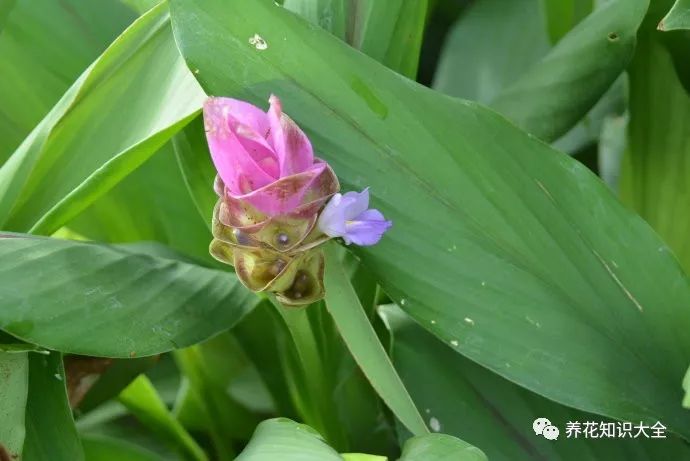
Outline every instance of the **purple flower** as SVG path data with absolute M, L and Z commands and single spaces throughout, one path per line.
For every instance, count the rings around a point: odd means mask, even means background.
M 378 243 L 384 233 L 392 226 L 392 222 L 385 219 L 381 212 L 375 209 L 368 209 L 369 203 L 369 194 L 368 188 L 361 192 L 348 192 L 344 194 L 336 193 L 327 204 L 319 217 L 318 228 L 325 234 L 331 237 L 342 237 L 347 245 L 351 243 L 362 246 L 369 246 Z

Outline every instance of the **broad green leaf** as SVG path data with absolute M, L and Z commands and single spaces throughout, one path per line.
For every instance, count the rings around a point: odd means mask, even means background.
M 209 228 L 211 214 L 206 215 L 205 219 L 198 213 L 180 172 L 171 144 L 168 143 L 143 164 L 114 187 L 68 224 L 70 229 L 91 240 L 114 243 L 120 243 L 142 241 L 153 241 L 158 242 L 208 265 L 215 266 L 215 261 L 209 255 L 208 246 L 212 238 Z M 214 195 L 212 183 L 202 185 Z
M 545 57 L 505 90 L 490 105 L 532 134 L 546 141 L 552 141 L 564 134 L 591 109 L 627 66 L 634 52 L 637 31 L 647 11 L 649 0 L 612 0 L 605 3 L 569 32 Z
M 0 327 L 17 337 L 45 347 L 83 355 L 121 357 L 146 356 L 193 344 L 230 327 L 256 303 L 256 297 L 248 292 L 236 279 L 233 274 L 204 268 L 191 264 L 154 255 L 138 253 L 119 247 L 5 233 L 0 240 L 0 276 L 4 283 L 0 285 Z
M 22 461 L 44 461 L 67 460 L 81 461 L 85 460 L 83 450 L 74 423 L 66 392 L 66 378 L 61 354 L 53 351 L 49 356 L 32 353 L 29 357 L 29 391 L 26 412 L 26 435 Z
M 25 137 L 58 100 L 80 74 L 106 47 L 127 26 L 135 19 L 135 15 L 117 0 L 79 0 L 49 1 L 38 4 L 33 0 L 2 0 L 0 4 L 0 73 L 0 164 L 4 162 Z
M 313 24 L 323 28 L 342 40 L 347 41 L 349 33 L 351 34 L 351 27 L 354 17 L 349 14 L 353 9 L 350 0 L 284 0 L 282 3 L 283 7 L 301 16 Z
M 86 71 L 0 170 L 0 222 L 3 228 L 36 233 L 51 234 L 148 159 L 178 130 L 191 119 L 199 108 L 204 95 L 186 68 L 172 40 L 166 5 L 161 5 L 140 18 Z
M 623 73 L 581 121 L 559 139 L 552 143 L 553 148 L 572 155 L 580 154 L 590 148 L 595 148 L 601 144 L 605 121 L 612 118 L 622 118 L 626 115 L 629 89 L 627 73 Z
M 545 16 L 548 33 L 552 43 L 556 43 L 572 29 L 576 25 L 592 11 L 594 0 L 540 0 Z
M 651 224 L 675 253 L 686 271 L 690 270 L 689 220 L 686 211 L 690 205 L 690 191 L 686 186 L 690 173 L 690 163 L 686 161 L 690 153 L 690 97 L 679 82 L 668 52 L 653 35 L 657 32 L 651 32 L 639 41 L 639 49 L 630 70 L 631 81 L 629 138 L 621 173 L 621 198 Z
M 145 425 L 165 439 L 174 446 L 176 446 L 185 454 L 185 458 L 194 461 L 207 461 L 208 457 L 195 441 L 169 411 L 148 378 L 142 375 L 120 393 L 119 400 Z
M 274 461 L 278 459 L 282 461 L 344 461 L 341 456 L 324 442 L 318 432 L 308 426 L 296 423 L 287 419 L 280 418 L 264 421 L 258 426 L 249 443 L 235 461 Z
M 416 77 L 428 6 L 428 0 L 389 0 L 385 1 L 373 0 L 285 0 L 283 7 L 299 14 L 311 22 L 321 27 L 390 68 L 412 79 Z
M 104 436 L 83 436 L 81 439 L 87 461 L 163 461 L 164 458 L 152 452 L 126 441 Z
M 421 324 L 458 351 L 520 385 L 555 400 L 577 408 L 622 419 L 662 420 L 671 428 L 690 437 L 690 415 L 678 405 L 683 395 L 679 384 L 690 360 L 690 285 L 672 254 L 645 222 L 622 206 L 599 179 L 575 160 L 558 153 L 481 106 L 449 98 L 408 81 L 267 0 L 207 0 L 202 8 L 190 0 L 171 0 L 173 25 L 179 47 L 209 93 L 241 98 L 263 106 L 270 92 L 281 96 L 286 112 L 307 131 L 318 153 L 334 167 L 345 190 L 371 188 L 372 204 L 395 223 L 378 246 L 355 250 L 380 281 L 385 291 Z M 245 43 L 258 32 L 270 46 L 263 52 Z
M 381 313 L 393 331 L 394 341 L 393 353 L 395 364 L 417 404 L 424 409 L 424 414 L 439 431 L 459 437 L 482 449 L 491 461 L 539 460 L 560 461 L 587 461 L 672 460 L 690 459 L 690 448 L 678 437 L 666 432 L 666 439 L 646 439 L 642 434 L 637 438 L 585 438 L 582 432 L 576 437 L 568 437 L 567 422 L 579 422 L 582 429 L 587 421 L 611 423 L 608 419 L 566 407 L 537 395 L 454 353 L 451 349 L 418 326 L 395 306 L 382 306 Z M 557 441 L 550 441 L 535 434 L 532 426 L 534 419 L 546 417 L 561 431 Z M 639 420 L 630 420 L 635 425 L 639 425 Z M 647 430 L 650 437 L 653 431 Z
M 614 0 L 605 4 L 591 14 L 567 34 L 550 50 L 548 35 L 542 21 L 544 7 L 549 10 L 551 2 L 558 8 L 566 8 L 570 1 L 534 0 L 505 1 L 499 0 L 480 0 L 472 5 L 466 15 L 460 17 L 445 45 L 433 87 L 450 95 L 470 99 L 488 104 L 529 132 L 547 141 L 554 141 L 567 133 L 599 100 L 624 70 L 633 53 L 636 33 L 647 9 L 647 0 Z M 477 40 L 476 37 L 485 35 L 491 29 L 492 40 Z M 574 133 L 574 137 L 583 137 L 583 133 Z
M 682 29 L 690 29 L 690 0 L 676 0 L 674 6 L 658 25 L 659 30 L 668 31 Z
M 25 417 L 27 398 L 29 386 L 29 359 L 27 353 L 10 353 L 0 352 L 0 389 L 2 389 L 0 396 L 0 454 L 4 454 L 6 459 L 11 459 L 15 456 L 21 456 L 25 437 Z
M 433 87 L 443 93 L 488 104 L 508 85 L 513 83 L 526 72 L 546 54 L 550 47 L 547 34 L 543 26 L 540 0 L 478 0 L 471 5 L 466 13 L 459 18 L 450 31 L 443 48 L 434 78 Z M 477 39 L 488 35 L 491 39 Z
M 50 352 L 36 345 L 24 342 L 0 330 L 0 353 L 14 353 L 35 352 L 45 354 Z
M 452 436 L 443 434 L 429 434 L 424 436 L 419 436 L 409 439 L 405 444 L 402 455 L 399 461 L 489 461 L 483 452 L 477 448 Z
M 381 344 L 361 305 L 356 293 L 343 269 L 336 252 L 335 243 L 330 242 L 325 248 L 326 264 L 324 282 L 326 293 L 326 305 L 333 318 L 340 333 L 357 363 L 369 380 L 374 388 L 398 419 L 415 435 L 422 435 L 429 432 L 424 422 L 396 372 L 385 350 Z

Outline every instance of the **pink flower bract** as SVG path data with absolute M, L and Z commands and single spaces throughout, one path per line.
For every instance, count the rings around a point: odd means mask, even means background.
M 272 95 L 269 100 L 271 108 L 266 112 L 246 102 L 224 97 L 210 97 L 204 105 L 203 112 L 208 144 L 213 162 L 225 186 L 225 193 L 235 199 L 245 201 L 270 217 L 285 214 L 304 204 L 305 198 L 318 183 L 318 179 L 327 169 L 326 163 L 314 157 L 310 141 L 296 123 L 283 112 L 280 100 Z

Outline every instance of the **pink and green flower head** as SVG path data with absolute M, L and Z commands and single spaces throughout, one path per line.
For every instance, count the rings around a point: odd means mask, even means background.
M 212 97 L 207 100 L 203 109 L 207 139 L 212 159 L 224 186 L 227 196 L 239 202 L 245 202 L 270 217 L 289 213 L 307 204 L 329 196 L 333 193 L 333 186 L 327 178 L 332 172 L 326 163 L 314 157 L 312 146 L 306 135 L 290 117 L 283 113 L 280 100 L 272 95 L 269 100 L 271 108 L 266 112 L 246 102 L 224 97 Z

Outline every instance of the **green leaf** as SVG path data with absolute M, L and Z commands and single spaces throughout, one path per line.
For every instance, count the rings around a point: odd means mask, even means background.
M 625 68 L 633 53 L 636 33 L 646 11 L 647 0 L 614 0 L 600 7 L 573 29 L 551 51 L 547 34 L 542 24 L 543 8 L 566 8 L 570 1 L 534 0 L 519 2 L 504 2 L 500 0 L 480 0 L 472 5 L 467 14 L 461 17 L 453 28 L 444 48 L 433 87 L 448 94 L 488 104 L 531 133 L 547 141 L 552 141 L 562 136 L 595 105 Z M 491 40 L 477 40 L 476 37 L 485 35 L 487 30 L 491 30 Z
M 90 388 L 77 407 L 82 414 L 88 412 L 116 396 L 134 380 L 137 376 L 153 366 L 159 360 L 159 356 L 153 356 L 137 359 L 128 359 L 114 360 L 110 363 L 105 371 L 99 375 L 95 383 Z
M 395 370 L 366 315 L 337 255 L 335 243 L 326 244 L 326 266 L 324 280 L 326 292 L 326 304 L 342 337 L 357 363 L 383 400 L 401 422 L 415 435 L 422 435 L 429 432 L 426 426 Z
M 289 340 L 291 354 L 284 358 L 287 369 L 293 368 L 297 370 L 290 370 L 290 376 L 299 383 L 293 393 L 296 405 L 304 417 L 304 421 L 314 427 L 333 447 L 347 447 L 343 428 L 337 417 L 337 411 L 334 399 L 334 387 L 327 357 L 321 352 L 325 349 L 324 344 L 318 338 L 319 330 L 311 321 L 319 314 L 315 311 L 325 308 L 320 302 L 300 309 L 286 308 L 271 297 L 276 310 L 280 316 Z
M 567 422 L 579 422 L 582 429 L 587 421 L 611 423 L 611 420 L 563 406 L 526 390 L 457 354 L 450 348 L 419 327 L 396 306 L 382 306 L 380 312 L 393 332 L 394 340 L 393 354 L 396 366 L 415 401 L 424 411 L 425 416 L 442 432 L 463 438 L 467 442 L 483 449 L 491 461 L 537 460 L 563 461 L 572 460 L 590 461 L 675 460 L 687 459 L 690 455 L 690 448 L 678 436 L 668 433 L 666 439 L 647 439 L 641 434 L 637 439 L 623 438 L 585 438 L 583 432 L 576 438 L 567 436 Z M 556 442 L 535 435 L 532 426 L 533 420 L 544 416 L 561 431 Z M 627 420 L 636 426 L 640 420 Z
M 209 266 L 218 266 L 209 253 L 208 246 L 212 238 L 209 228 L 211 218 L 209 213 L 204 219 L 198 212 L 183 179 L 170 142 L 165 146 L 68 224 L 70 229 L 91 240 L 114 243 L 144 241 L 156 241 Z M 213 193 L 213 185 L 204 183 L 205 189 Z
M 0 240 L 0 274 L 4 283 L 0 285 L 0 327 L 18 337 L 45 347 L 83 355 L 121 357 L 146 356 L 193 344 L 230 327 L 256 303 L 257 298 L 243 287 L 232 274 L 204 268 L 191 264 L 157 256 L 131 252 L 121 247 L 25 236 L 16 234 L 5 234 Z
M 229 334 L 225 334 L 216 337 L 202 344 L 183 349 L 175 352 L 175 359 L 184 376 L 189 380 L 189 388 L 198 398 L 200 408 L 204 416 L 216 450 L 216 458 L 220 461 L 232 461 L 236 455 L 231 440 L 248 438 L 259 421 L 255 415 L 228 394 L 231 379 L 236 377 L 242 364 L 236 363 L 232 367 L 231 361 L 240 362 L 239 349 Z
M 641 215 L 660 234 L 675 253 L 686 271 L 690 270 L 690 248 L 688 244 L 688 227 L 690 223 L 687 210 L 690 205 L 690 191 L 686 186 L 690 173 L 690 164 L 686 161 L 690 152 L 690 140 L 688 128 L 690 124 L 690 97 L 679 82 L 668 51 L 654 36 L 658 32 L 651 32 L 640 39 L 639 50 L 630 68 L 630 119 L 628 133 L 628 148 L 625 154 L 621 174 L 621 198 Z
M 283 7 L 299 14 L 311 22 L 321 27 L 390 68 L 412 79 L 416 77 L 428 6 L 428 0 L 388 0 L 384 2 L 376 0 L 360 0 L 355 2 L 348 0 L 285 0 Z
M 164 0 L 119 0 L 123 3 L 128 6 L 135 11 L 140 14 L 142 14 L 146 12 L 163 1 Z
M 569 32 L 542 60 L 506 89 L 490 105 L 532 134 L 546 141 L 552 141 L 564 134 L 588 112 L 625 69 L 633 56 L 637 31 L 647 11 L 649 0 L 612 0 L 604 4 Z
M 36 233 L 51 234 L 101 196 L 155 153 L 170 137 L 193 117 L 205 96 L 182 61 L 172 39 L 166 5 L 161 5 L 140 18 L 86 71 L 0 170 L 0 222 L 3 228 Z
M 592 11 L 594 0 L 540 0 L 544 11 L 548 33 L 552 43 L 556 43 Z
M 2 77 L 0 84 L 0 165 L 4 162 L 25 137 L 57 101 L 79 75 L 135 17 L 129 9 L 120 4 L 119 0 L 104 0 L 96 2 L 89 0 L 70 0 L 45 2 L 39 6 L 32 0 L 2 0 L 0 4 L 0 73 Z
M 23 461 L 44 461 L 67 460 L 81 461 L 85 460 L 83 450 L 74 423 L 66 392 L 66 379 L 61 353 L 54 352 L 49 355 L 30 354 L 29 389 L 26 412 L 26 438 L 24 442 Z
M 690 368 L 688 368 L 688 370 L 683 378 L 683 390 L 685 391 L 685 395 L 683 398 L 683 408 L 687 408 L 690 409 Z
M 206 140 L 202 117 L 200 116 L 173 137 L 172 142 L 178 163 L 189 192 L 202 218 L 210 229 L 214 208 L 219 198 L 213 189 L 213 181 L 216 174 L 216 170 L 212 163 Z
M 239 322 L 232 330 L 243 348 L 245 353 L 254 364 L 263 382 L 268 389 L 278 414 L 296 419 L 298 415 L 291 395 L 297 395 L 300 391 L 305 392 L 303 387 L 298 388 L 296 380 L 292 379 L 297 372 L 297 367 L 290 367 L 286 359 L 290 354 L 290 345 L 287 339 L 287 334 L 284 324 L 269 301 L 265 300 L 260 303 Z
M 0 388 L 2 392 L 0 396 L 0 443 L 0 454 L 6 454 L 5 458 L 10 459 L 14 456 L 21 456 L 25 437 L 25 414 L 29 384 L 29 361 L 27 353 L 10 353 L 0 352 Z
M 427 434 L 429 435 L 415 437 L 408 440 L 405 444 L 402 455 L 399 461 L 489 461 L 483 452 L 477 448 L 449 435 L 441 434 Z
M 0 33 L 1 33 L 6 24 L 8 17 L 11 12 L 16 6 L 17 0 L 7 0 L 0 3 Z
M 450 31 L 443 48 L 434 78 L 433 87 L 449 95 L 489 104 L 508 85 L 515 82 L 547 53 L 550 47 L 547 34 L 543 27 L 539 0 L 506 1 L 502 0 L 480 0 L 472 3 L 467 12 L 460 17 Z M 490 39 L 477 39 L 488 35 L 486 31 L 490 31 Z
M 344 461 L 388 461 L 388 458 L 384 456 L 380 456 L 364 454 L 354 453 L 341 454 Z
M 241 98 L 263 106 L 270 92 L 281 96 L 286 112 L 307 131 L 319 155 L 334 167 L 346 191 L 371 186 L 372 206 L 381 210 L 395 225 L 378 246 L 354 250 L 380 281 L 385 291 L 421 324 L 459 352 L 515 382 L 549 398 L 588 411 L 629 420 L 663 420 L 667 426 L 690 437 L 690 415 L 680 408 L 680 382 L 690 360 L 690 289 L 688 279 L 657 235 L 638 217 L 622 206 L 599 179 L 577 162 L 525 134 L 494 113 L 471 103 L 451 99 L 408 81 L 267 0 L 207 0 L 202 7 L 190 0 L 171 0 L 173 25 L 179 47 L 205 88 L 212 94 Z M 246 43 L 257 32 L 267 41 L 269 48 L 260 52 Z M 620 18 L 629 18 L 635 8 L 629 8 Z
M 669 31 L 683 29 L 690 29 L 690 0 L 676 0 L 676 1 L 672 8 L 659 24 L 657 29 L 664 31 Z
M 282 461 L 344 461 L 341 456 L 324 442 L 318 432 L 308 426 L 296 423 L 283 417 L 262 422 L 257 428 L 250 442 L 236 459 L 236 461 L 274 461 L 278 458 Z
M 163 458 L 156 454 L 139 446 L 125 441 L 110 437 L 102 436 L 83 436 L 81 439 L 87 461 L 163 461 Z
M 185 455 L 186 459 L 194 461 L 208 461 L 208 458 L 204 452 L 178 421 L 173 417 L 149 380 L 146 376 L 141 375 L 120 394 L 119 399 L 141 422 L 173 445 L 178 447 Z
M 621 166 L 627 144 L 628 115 L 623 116 L 611 116 L 604 118 L 601 129 L 602 129 L 598 146 L 598 168 L 599 174 L 603 181 L 614 191 L 618 191 L 618 186 Z

